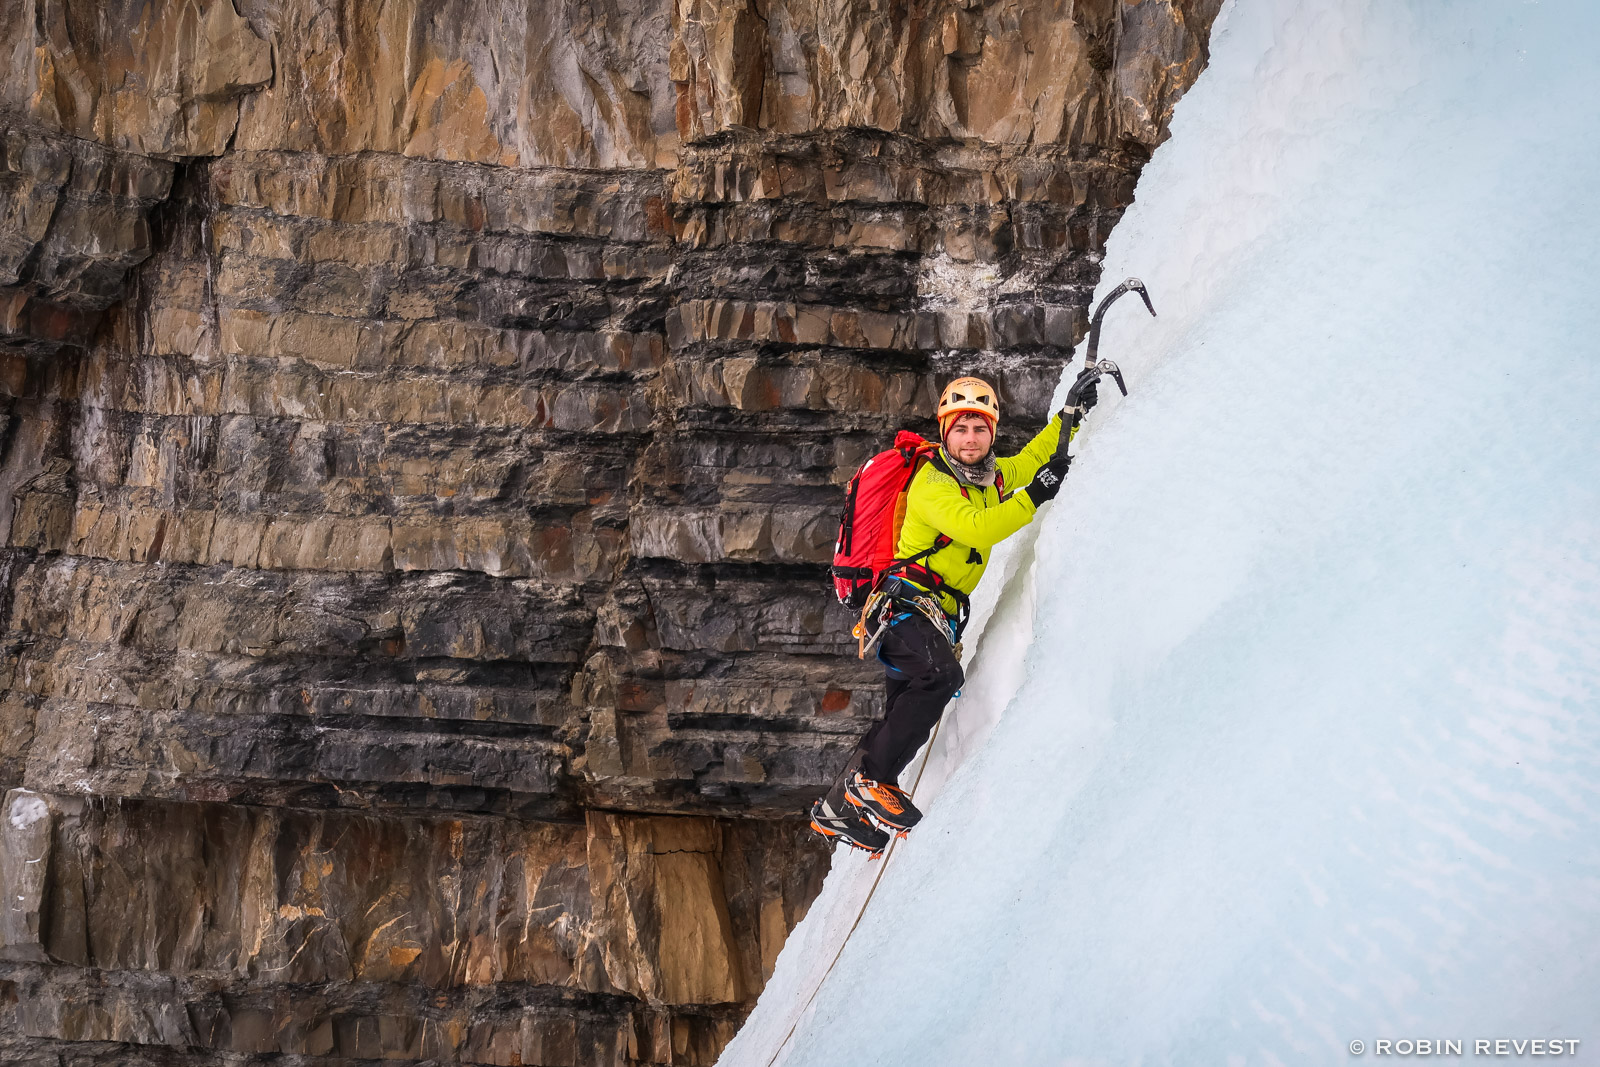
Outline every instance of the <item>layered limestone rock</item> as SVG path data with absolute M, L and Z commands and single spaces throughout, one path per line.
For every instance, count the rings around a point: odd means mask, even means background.
M 1083 324 L 1103 245 L 1177 99 L 1199 72 L 1218 0 L 866 3 L 825 0 L 577 0 L 524 4 L 227 0 L 106 5 L 28 0 L 0 14 L 8 64 L 0 92 L 0 576 L 0 788 L 0 1046 L 7 1062 L 246 1063 L 388 1060 L 547 1065 L 711 1063 L 749 1007 L 824 875 L 828 855 L 797 818 L 881 708 L 875 665 L 860 663 L 825 576 L 843 480 L 902 425 L 925 430 L 937 380 L 960 371 L 998 381 L 1012 444 L 1034 429 Z
M 786 932 L 817 887 L 792 825 L 776 836 L 753 822 L 590 813 L 586 824 L 486 818 L 399 817 L 219 803 L 99 802 L 84 796 L 50 796 L 17 789 L 6 797 L 0 868 L 7 904 L 1 919 L 8 1031 L 35 1040 L 9 1043 L 8 1053 L 46 1058 L 84 1042 L 200 1049 L 218 1053 L 485 1063 L 698 1062 L 712 1057 L 731 1035 L 736 1018 L 726 1010 L 764 982 Z

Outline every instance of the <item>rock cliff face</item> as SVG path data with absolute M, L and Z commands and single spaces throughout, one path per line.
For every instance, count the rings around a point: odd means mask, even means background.
M 368 1059 L 560 1065 L 711 1063 L 744 1015 L 823 877 L 828 859 L 796 819 L 879 710 L 876 670 L 859 662 L 824 577 L 843 479 L 900 426 L 926 428 L 936 380 L 961 370 L 998 379 L 1014 442 L 1038 426 L 1062 361 L 1081 332 L 1102 246 L 1178 98 L 1200 71 L 1218 0 L 401 0 L 379 6 L 350 0 L 23 0 L 0 13 L 7 72 L 0 90 L 0 620 L 0 1058 L 17 1063 L 345 1063 Z

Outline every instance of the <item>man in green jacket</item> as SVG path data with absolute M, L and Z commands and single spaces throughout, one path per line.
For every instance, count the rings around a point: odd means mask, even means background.
M 878 655 L 886 669 L 886 715 L 868 731 L 829 794 L 812 807 L 813 829 L 876 853 L 888 843 L 888 832 L 908 831 L 922 817 L 898 783 L 899 775 L 929 736 L 948 701 L 964 681 L 957 645 L 969 598 L 986 567 L 993 546 L 1031 522 L 1039 506 L 1057 495 L 1069 462 L 1060 444 L 1061 416 L 1055 416 L 1015 457 L 997 457 L 992 450 L 1000 412 L 993 388 L 981 379 L 966 377 L 952 382 L 942 393 L 937 413 L 943 446 L 917 471 L 910 485 L 893 567 L 883 589 L 887 596 Z M 1095 404 L 1092 386 L 1079 400 L 1082 411 Z

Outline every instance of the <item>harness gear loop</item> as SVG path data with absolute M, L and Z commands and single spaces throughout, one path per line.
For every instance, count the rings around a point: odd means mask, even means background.
M 867 654 L 874 649 L 888 627 L 893 605 L 888 600 L 887 593 L 879 587 L 873 590 L 864 606 L 859 621 L 852 627 L 852 635 L 858 639 L 858 658 L 865 659 Z

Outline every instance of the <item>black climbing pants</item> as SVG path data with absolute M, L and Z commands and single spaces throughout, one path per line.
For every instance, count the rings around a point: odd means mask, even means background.
M 877 781 L 898 784 L 898 777 L 930 735 L 950 698 L 961 688 L 965 676 L 948 638 L 926 617 L 914 611 L 886 631 L 881 639 L 879 656 L 886 666 L 886 709 L 884 717 L 868 731 L 829 795 L 837 808 L 850 775 L 859 767 L 865 776 Z

